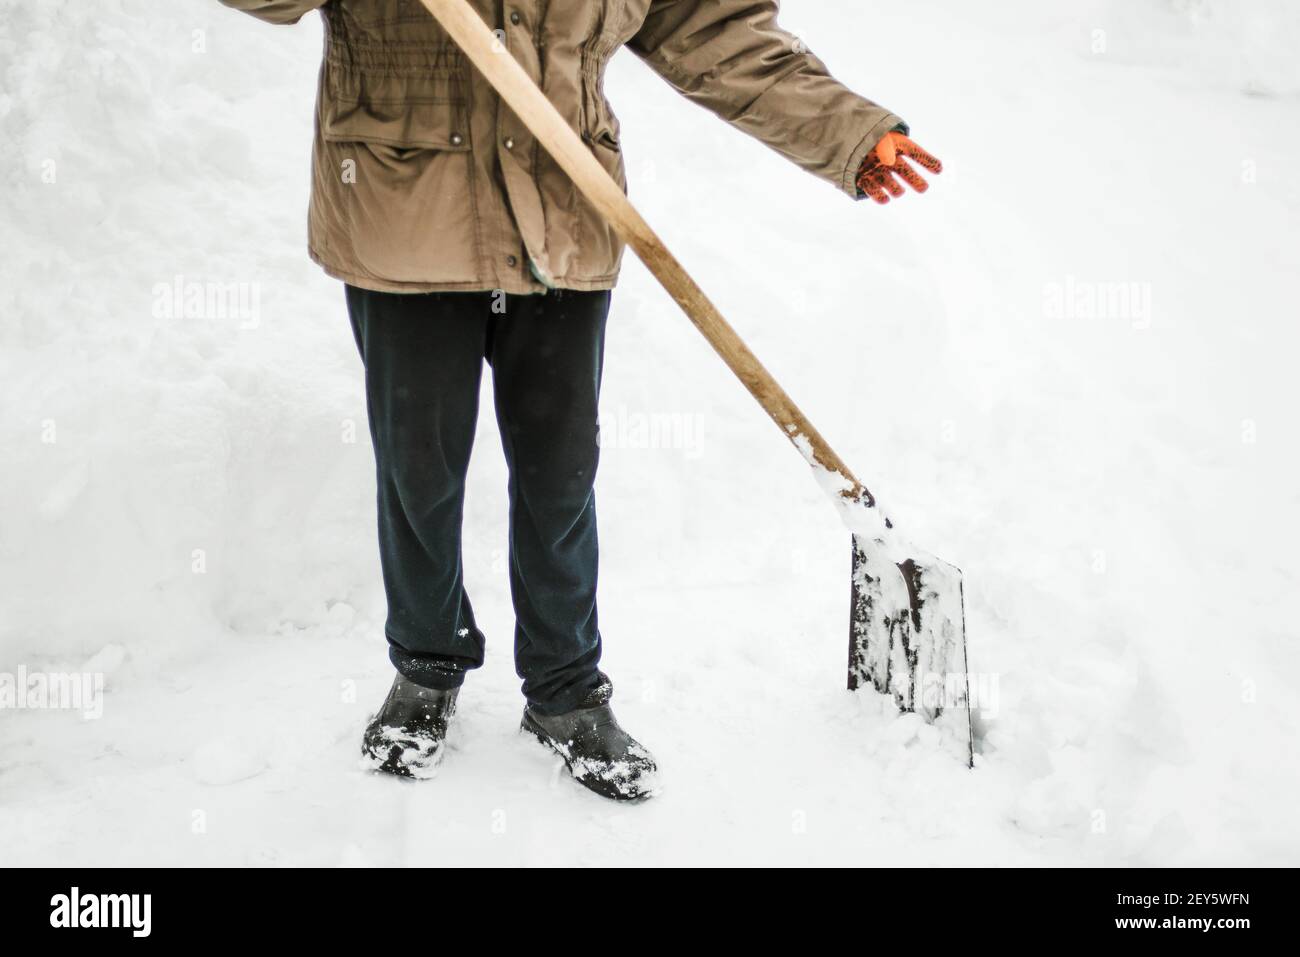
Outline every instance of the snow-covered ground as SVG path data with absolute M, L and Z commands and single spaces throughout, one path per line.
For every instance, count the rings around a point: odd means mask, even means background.
M 86 864 L 1146 864 L 1300 864 L 1297 794 L 1297 410 L 1295 277 L 1300 273 L 1300 12 L 1291 0 L 1074 0 L 1070 3 L 786 0 L 784 18 L 847 83 L 896 109 L 949 168 L 930 193 L 883 208 L 852 203 L 680 99 L 628 53 L 615 60 L 608 91 L 622 118 L 634 199 L 909 535 L 966 570 L 971 666 L 998 695 L 978 718 L 979 767 L 967 772 L 933 731 L 873 696 L 845 693 L 848 539 L 806 469 L 637 262 L 629 261 L 612 320 L 604 403 L 602 624 L 620 717 L 661 759 L 668 785 L 660 800 L 631 808 L 608 805 L 565 779 L 544 750 L 520 737 L 504 557 L 505 477 L 492 416 L 483 417 L 466 516 L 469 587 L 490 640 L 488 664 L 468 682 L 452 750 L 437 782 L 415 787 L 358 771 L 358 734 L 388 684 L 361 378 L 339 288 L 305 258 L 305 202 L 319 23 L 272 28 L 206 0 L 0 1 L 0 672 L 104 674 L 101 717 L 60 710 L 0 710 L 0 863 Z M 169 289 L 232 287 L 245 308 L 227 318 L 175 309 Z

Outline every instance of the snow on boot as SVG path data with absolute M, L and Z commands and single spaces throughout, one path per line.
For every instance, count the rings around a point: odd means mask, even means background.
M 661 788 L 654 758 L 647 750 L 620 727 L 608 702 L 612 694 L 612 686 L 606 681 L 577 709 L 558 716 L 540 715 L 529 707 L 525 707 L 521 730 L 534 736 L 562 758 L 573 777 L 585 787 L 604 797 L 620 801 L 635 801 L 655 796 Z
M 454 714 L 459 689 L 443 690 L 425 688 L 409 681 L 399 674 L 395 678 L 388 695 L 378 713 L 371 720 L 363 736 L 361 765 L 364 770 L 381 771 L 408 778 L 425 779 L 434 777 L 443 755 L 449 722 Z

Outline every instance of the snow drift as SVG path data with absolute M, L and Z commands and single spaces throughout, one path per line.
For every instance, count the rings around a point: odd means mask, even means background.
M 548 757 L 519 738 L 504 568 L 504 476 L 490 415 L 483 420 L 467 513 L 467 577 L 491 641 L 488 664 L 465 691 L 453 752 L 432 789 L 398 790 L 354 770 L 361 723 L 387 686 L 364 402 L 339 288 L 305 259 L 305 198 L 319 27 L 271 28 L 209 2 L 0 3 L 0 450 L 0 668 L 106 674 L 103 718 L 32 709 L 0 715 L 0 848 L 9 863 L 584 863 L 639 862 L 1295 864 L 1297 567 L 1286 530 L 1297 527 L 1293 278 L 1297 270 L 1300 14 L 1285 0 L 872 5 L 873 43 L 851 29 L 861 3 L 786 1 L 785 20 L 850 84 L 899 111 L 948 168 L 930 194 L 883 209 L 851 204 L 674 96 L 628 55 L 614 61 L 609 95 L 622 116 L 633 197 L 911 538 L 963 566 L 967 577 L 971 664 L 983 689 L 977 771 L 966 773 L 931 729 L 877 697 L 844 693 L 849 543 L 806 471 L 640 268 L 631 264 L 614 305 L 605 401 L 612 443 L 602 460 L 603 624 L 620 715 L 663 761 L 665 796 L 634 813 L 601 805 L 555 777 Z M 689 440 L 641 441 L 645 422 L 693 422 Z

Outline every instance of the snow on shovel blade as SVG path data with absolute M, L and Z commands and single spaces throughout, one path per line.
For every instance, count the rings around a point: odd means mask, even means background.
M 852 592 L 848 689 L 855 690 L 870 685 L 880 692 L 892 695 L 900 710 L 917 712 L 929 723 L 937 723 L 943 715 L 964 742 L 968 766 L 973 767 L 973 735 L 971 726 L 962 576 L 959 568 L 931 556 L 919 554 L 895 565 L 871 560 L 875 543 L 856 534 L 853 538 Z

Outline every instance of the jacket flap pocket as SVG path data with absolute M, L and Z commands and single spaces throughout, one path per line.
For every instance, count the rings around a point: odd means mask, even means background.
M 470 149 L 467 107 L 458 76 L 452 72 L 422 76 L 375 74 L 342 68 L 335 64 L 327 64 L 322 81 L 321 100 L 321 135 L 326 141 L 375 143 L 401 148 L 421 148 L 448 151 L 466 151 Z

